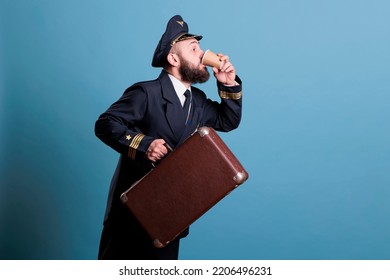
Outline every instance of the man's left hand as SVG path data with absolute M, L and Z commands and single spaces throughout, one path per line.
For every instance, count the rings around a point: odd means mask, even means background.
M 220 69 L 213 67 L 213 70 L 215 78 L 221 83 L 226 86 L 233 86 L 237 85 L 236 81 L 235 80 L 236 76 L 236 72 L 234 67 L 230 61 L 229 62 L 229 57 L 220 53 L 216 54 L 220 57 L 221 64 Z

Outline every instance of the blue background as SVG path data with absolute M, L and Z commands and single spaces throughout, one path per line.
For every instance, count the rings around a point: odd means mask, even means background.
M 150 67 L 152 54 L 169 18 L 180 13 L 189 24 L 191 32 L 204 35 L 201 47 L 228 54 L 244 84 L 244 113 L 241 126 L 230 134 L 220 134 L 249 172 L 251 178 L 193 225 L 190 236 L 182 241 L 180 259 L 390 259 L 390 124 L 390 2 L 385 0 L 339 0 L 317 1 L 306 0 L 200 1 L 102 1 L 1 0 L 0 59 L 1 120 L 0 259 L 95 259 L 97 251 L 109 183 L 119 155 L 94 137 L 94 122 L 101 113 L 122 94 L 125 88 L 136 82 L 155 78 L 161 70 Z M 213 99 L 218 99 L 214 78 L 200 87 Z

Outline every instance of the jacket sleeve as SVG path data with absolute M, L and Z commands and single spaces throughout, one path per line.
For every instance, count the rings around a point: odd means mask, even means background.
M 146 94 L 141 87 L 132 87 L 127 89 L 120 99 L 113 104 L 102 114 L 99 117 L 95 124 L 95 135 L 103 142 L 121 154 L 135 160 L 143 158 L 147 149 L 154 138 L 149 136 L 144 135 L 141 131 L 141 123 L 144 117 L 147 105 L 147 99 Z
M 240 123 L 241 119 L 242 111 L 242 83 L 240 78 L 236 75 L 236 82 L 239 84 L 231 87 L 227 87 L 218 82 L 217 81 L 218 92 L 221 99 L 220 103 L 207 99 L 204 108 L 204 122 L 206 126 L 210 126 L 219 131 L 224 131 L 226 132 L 234 129 L 238 127 Z

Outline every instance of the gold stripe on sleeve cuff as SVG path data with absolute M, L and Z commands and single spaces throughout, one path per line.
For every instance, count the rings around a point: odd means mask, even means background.
M 223 91 L 219 91 L 219 96 L 224 99 L 230 99 L 237 100 L 241 98 L 242 97 L 242 93 L 241 91 L 236 93 L 231 93 Z
M 137 148 L 139 147 L 140 143 L 141 142 L 145 135 L 144 135 L 140 133 L 133 137 L 133 139 L 130 144 L 129 146 L 128 157 L 132 159 L 135 159 L 136 155 Z

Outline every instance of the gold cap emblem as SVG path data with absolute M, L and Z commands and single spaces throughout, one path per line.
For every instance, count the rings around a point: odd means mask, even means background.
M 184 21 L 175 21 L 183 27 L 184 23 Z

